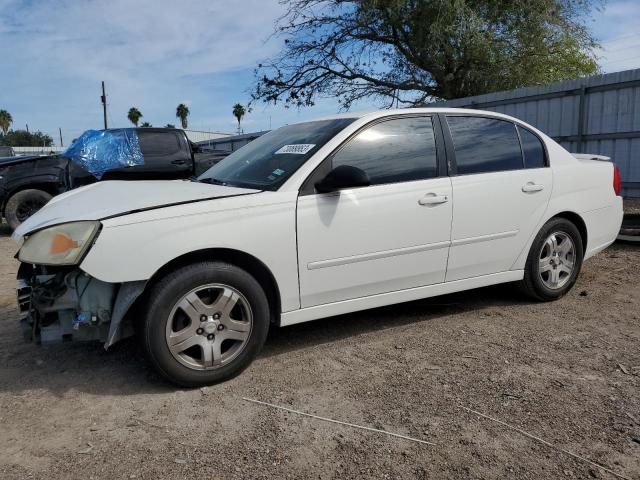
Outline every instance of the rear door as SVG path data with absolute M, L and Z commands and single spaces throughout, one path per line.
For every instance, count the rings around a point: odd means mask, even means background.
M 445 129 L 450 132 L 448 148 L 454 158 L 452 182 L 453 200 L 452 240 L 446 277 L 450 281 L 508 271 L 526 244 L 546 209 L 552 189 L 552 174 L 548 164 L 543 143 L 534 133 L 509 121 L 490 117 L 463 115 L 447 115 Z
M 444 281 L 451 226 L 451 181 L 440 169 L 444 150 L 441 146 L 438 118 L 404 116 L 384 120 L 364 128 L 324 162 L 303 187 L 298 200 L 297 217 L 300 292 L 302 308 L 432 284 Z M 350 165 L 364 170 L 370 178 L 371 186 L 318 194 L 312 186 L 332 169 L 341 165 Z

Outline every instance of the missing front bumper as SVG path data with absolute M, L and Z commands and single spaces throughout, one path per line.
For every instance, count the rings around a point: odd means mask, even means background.
M 21 321 L 25 340 L 44 344 L 65 341 L 103 341 L 106 349 L 119 340 L 133 334 L 132 322 L 123 322 L 125 316 L 135 301 L 143 291 L 146 282 L 130 282 L 122 284 L 114 284 L 100 281 L 77 269 L 53 269 L 23 264 L 18 273 L 17 293 L 19 310 L 27 315 Z

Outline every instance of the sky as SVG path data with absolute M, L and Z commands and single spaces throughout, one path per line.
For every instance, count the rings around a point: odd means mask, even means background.
M 109 127 L 131 126 L 126 117 L 128 109 L 135 105 L 143 114 L 143 120 L 157 126 L 180 123 L 175 117 L 176 106 L 183 102 L 190 107 L 189 128 L 210 131 L 236 132 L 236 121 L 231 113 L 234 103 L 248 104 L 255 65 L 280 51 L 282 40 L 271 35 L 283 8 L 277 0 L 91 0 L 0 0 L 0 109 L 8 110 L 14 118 L 13 129 L 29 127 L 31 131 L 40 130 L 52 136 L 58 145 L 58 127 L 66 143 L 86 129 L 102 129 L 101 81 L 106 81 Z M 603 73 L 640 67 L 640 0 L 609 0 L 602 11 L 595 12 L 589 24 L 603 47 L 597 51 Z M 335 99 L 321 99 L 314 107 L 299 109 L 257 104 L 242 122 L 245 132 L 258 131 L 337 112 L 340 107 Z M 355 106 L 356 111 L 376 109 L 376 104 L 364 102 Z

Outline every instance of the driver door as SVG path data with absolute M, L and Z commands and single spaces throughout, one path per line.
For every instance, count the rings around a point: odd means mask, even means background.
M 348 141 L 322 165 L 307 183 L 312 185 L 331 169 L 341 165 L 350 165 L 361 169 L 370 177 L 370 186 L 319 194 L 312 188 L 304 186 L 298 199 L 297 216 L 298 250 L 301 307 L 307 307 L 444 282 L 450 240 L 452 211 L 451 182 L 444 169 L 439 124 L 429 116 L 403 116 L 383 120 L 363 129 Z

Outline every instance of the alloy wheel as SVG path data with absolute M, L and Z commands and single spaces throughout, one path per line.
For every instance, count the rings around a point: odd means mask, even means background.
M 544 242 L 539 255 L 539 266 L 538 270 L 540 278 L 545 286 L 550 289 L 554 290 L 562 288 L 570 279 L 575 267 L 576 255 L 576 251 L 574 243 L 570 236 L 565 232 L 557 231 L 550 234 Z
M 183 365 L 191 369 L 200 370 L 210 370 L 219 368 L 233 361 L 244 349 L 251 334 L 253 323 L 253 314 L 249 303 L 242 293 L 229 285 L 219 284 L 208 284 L 194 289 L 187 293 L 175 304 L 167 320 L 165 338 L 172 356 Z

